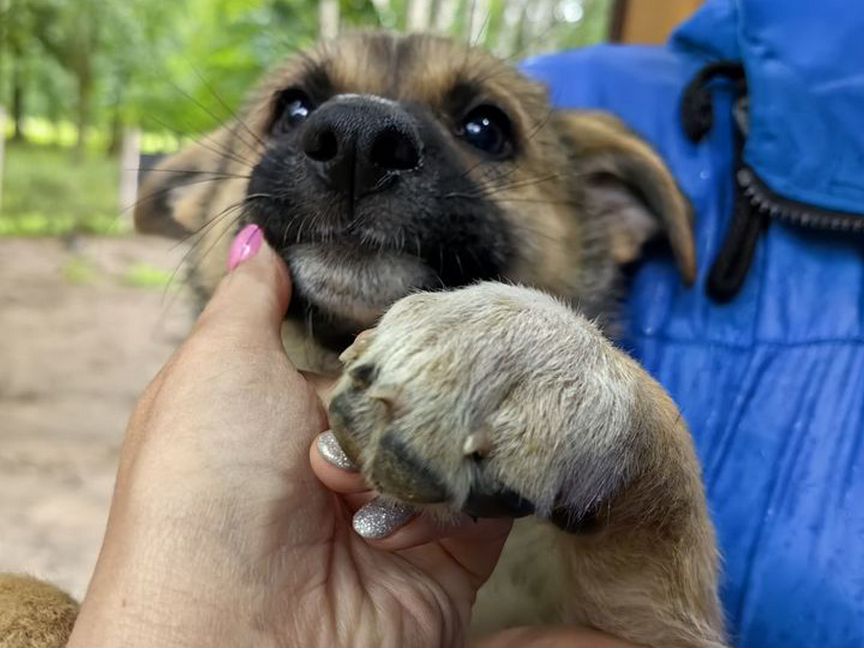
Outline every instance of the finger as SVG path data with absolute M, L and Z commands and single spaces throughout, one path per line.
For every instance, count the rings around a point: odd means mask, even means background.
M 255 340 L 281 343 L 281 326 L 291 295 L 291 283 L 285 262 L 264 241 L 262 231 L 257 226 L 249 225 L 239 233 L 233 242 L 231 256 L 235 266 L 221 282 L 198 321 L 197 328 L 239 334 L 249 341 Z
M 410 547 L 400 551 L 401 555 L 423 571 L 436 574 L 439 581 L 446 590 L 452 592 L 462 592 L 465 596 L 480 588 L 490 577 L 499 559 L 513 523 L 512 519 L 499 518 L 495 519 L 481 519 L 470 524 L 464 524 L 445 537 L 440 538 L 435 541 Z M 410 545 L 419 539 L 410 537 L 412 530 L 406 526 L 404 541 L 396 536 L 388 542 L 395 544 L 403 542 Z M 384 542 L 382 549 L 391 546 Z
M 401 555 L 428 573 L 436 573 L 439 580 L 451 591 L 458 591 L 467 586 L 476 590 L 489 578 L 498 560 L 512 525 L 512 520 L 504 518 L 476 520 L 460 514 L 452 523 L 442 524 L 426 514 L 420 514 L 405 505 L 384 502 L 379 498 L 365 505 L 355 514 L 352 522 L 355 531 L 371 545 L 386 551 L 399 551 Z M 441 569 L 447 563 L 459 568 L 455 570 Z
M 331 430 L 318 435 L 310 450 L 310 460 L 313 471 L 319 479 L 329 490 L 342 495 L 358 496 L 346 502 L 350 511 L 356 511 L 353 522 L 355 531 L 371 543 L 381 548 L 392 551 L 414 547 L 446 537 L 468 539 L 475 537 L 487 537 L 490 529 L 507 531 L 511 523 L 498 520 L 478 520 L 461 513 L 455 514 L 451 520 L 445 522 L 428 515 L 418 515 L 419 511 L 411 507 L 383 499 L 377 500 L 374 493 L 349 457 L 343 452 Z
M 309 453 L 312 470 L 325 487 L 334 492 L 342 494 L 360 493 L 371 489 L 352 461 L 345 455 L 332 432 L 328 430 L 318 436 L 311 445 Z
M 419 511 L 409 506 L 378 499 L 373 499 L 354 514 L 353 525 L 356 532 L 370 544 L 386 551 L 397 551 L 409 549 L 437 541 L 446 540 L 470 543 L 479 540 L 486 541 L 492 538 L 505 537 L 513 521 L 502 519 L 475 519 L 458 512 L 449 520 L 436 519 L 432 514 Z

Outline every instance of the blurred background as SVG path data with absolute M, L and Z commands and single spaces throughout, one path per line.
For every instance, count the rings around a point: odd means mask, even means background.
M 228 118 L 264 71 L 298 49 L 343 30 L 368 27 L 447 33 L 512 59 L 607 41 L 660 43 L 700 2 L 691 0 L 0 0 L 0 570 L 25 571 L 53 581 L 81 597 L 95 560 L 104 526 L 123 426 L 138 395 L 188 330 L 192 315 L 183 291 L 181 266 L 187 244 L 133 235 L 130 215 L 142 169 Z
M 112 234 L 128 229 L 129 218 L 118 218 L 118 205 L 134 196 L 120 196 L 120 161 L 138 165 L 134 155 L 123 157 L 124 144 L 149 155 L 177 149 L 182 139 L 205 132 L 224 120 L 263 73 L 292 51 L 310 45 L 320 36 L 334 36 L 342 29 L 366 27 L 440 31 L 485 46 L 505 57 L 604 41 L 609 31 L 611 0 L 255 0 L 183 0 L 155 2 L 151 0 L 0 0 L 0 105 L 6 106 L 8 131 L 0 235 Z

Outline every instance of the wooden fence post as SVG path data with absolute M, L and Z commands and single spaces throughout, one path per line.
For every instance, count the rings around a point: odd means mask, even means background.
M 319 24 L 320 36 L 324 39 L 328 39 L 336 37 L 339 33 L 340 9 L 338 0 L 319 0 Z
M 468 29 L 469 44 L 476 46 L 482 46 L 487 32 L 490 9 L 490 0 L 472 0 L 469 5 L 470 9 L 469 14 L 469 31 Z
M 430 25 L 432 5 L 431 0 L 409 0 L 407 8 L 406 25 L 407 32 L 420 32 L 428 30 Z

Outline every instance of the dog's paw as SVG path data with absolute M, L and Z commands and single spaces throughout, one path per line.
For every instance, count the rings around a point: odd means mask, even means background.
M 614 348 L 593 324 L 553 298 L 533 290 L 496 283 L 484 283 L 456 291 L 414 294 L 396 303 L 383 317 L 376 329 L 364 333 L 342 356 L 346 368 L 330 402 L 331 426 L 347 454 L 359 465 L 370 483 L 383 494 L 417 505 L 440 505 L 479 516 L 517 516 L 533 513 L 555 519 L 563 526 L 586 515 L 619 487 L 638 448 L 633 434 L 637 376 L 635 364 Z

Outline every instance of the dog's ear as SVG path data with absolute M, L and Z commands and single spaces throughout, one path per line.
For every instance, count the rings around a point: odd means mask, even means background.
M 140 233 L 161 235 L 179 239 L 199 230 L 204 223 L 207 198 L 216 190 L 214 184 L 227 175 L 224 167 L 228 159 L 228 133 L 226 129 L 221 129 L 197 142 L 189 145 L 177 153 L 163 159 L 146 172 L 138 192 L 138 198 L 134 211 L 134 221 L 136 229 Z M 219 155 L 222 150 L 226 151 L 225 155 Z
M 585 197 L 594 213 L 608 218 L 610 223 L 612 252 L 617 262 L 624 264 L 635 260 L 648 240 L 663 232 L 670 242 L 677 265 L 685 282 L 689 285 L 695 280 L 696 266 L 691 207 L 659 155 L 644 141 L 631 131 L 619 119 L 603 113 L 572 111 L 562 111 L 555 114 L 554 118 L 575 170 L 582 180 L 578 184 L 585 189 Z

